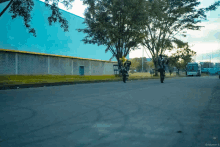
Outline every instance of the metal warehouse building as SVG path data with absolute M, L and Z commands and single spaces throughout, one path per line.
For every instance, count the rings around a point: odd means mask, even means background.
M 114 62 L 107 61 L 113 56 L 110 52 L 105 53 L 106 46 L 99 46 L 91 44 L 84 44 L 81 40 L 87 35 L 76 30 L 85 28 L 84 19 L 71 13 L 61 10 L 62 16 L 68 20 L 69 28 L 69 32 L 64 32 L 59 23 L 52 23 L 52 26 L 49 26 L 48 17 L 51 16 L 51 11 L 42 1 L 34 0 L 34 7 L 31 13 L 32 17 L 30 24 L 36 31 L 37 38 L 29 33 L 25 26 L 22 18 L 18 17 L 12 20 L 12 13 L 9 13 L 10 7 L 1 17 L 0 30 L 0 63 L 1 65 L 0 74 L 68 74 L 79 75 L 84 73 L 86 75 L 114 74 L 113 67 Z M 2 10 L 7 6 L 8 2 L 5 2 L 0 4 L 0 11 Z M 117 61 L 115 57 L 111 61 Z
M 113 65 L 115 62 L 106 61 L 91 59 L 80 58 L 68 56 L 54 55 L 38 53 L 28 52 L 22 51 L 10 50 L 0 49 L 0 75 L 48 75 L 46 74 L 55 75 L 113 75 L 114 73 L 113 69 Z

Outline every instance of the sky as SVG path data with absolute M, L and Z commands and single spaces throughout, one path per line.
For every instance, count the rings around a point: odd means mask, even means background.
M 207 17 L 207 20 L 197 24 L 204 27 L 197 31 L 193 30 L 188 30 L 186 35 L 188 36 L 186 37 L 181 37 L 182 40 L 188 42 L 191 47 L 191 49 L 197 53 L 197 54 L 194 58 L 196 62 L 201 62 L 210 61 L 215 63 L 219 62 L 220 64 L 220 7 L 219 7 L 214 11 L 213 11 L 206 13 Z M 84 18 L 84 12 L 87 7 L 88 6 L 83 5 L 83 4 L 82 0 L 74 0 L 73 6 L 72 9 L 67 10 L 61 3 L 59 6 L 59 8 Z M 144 47 L 140 47 L 142 48 L 134 51 L 130 51 L 129 58 L 138 58 L 142 57 L 151 58 L 151 55 L 149 51 Z M 199 0 L 201 3 L 198 8 L 204 8 L 209 6 L 219 0 Z M 170 52 L 169 51 L 165 52 L 168 56 L 175 52 Z M 143 55 L 143 51 L 144 49 L 144 53 Z M 40 0 L 43 1 L 45 0 Z

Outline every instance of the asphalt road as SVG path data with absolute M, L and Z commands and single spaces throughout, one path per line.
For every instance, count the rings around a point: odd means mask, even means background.
M 83 84 L 61 86 L 4 90 L 0 91 L 0 146 L 3 147 L 193 147 L 220 146 L 220 79 L 216 76 L 210 77 L 188 77 L 172 79 L 165 79 L 165 83 L 160 83 L 159 79 L 155 80 L 131 81 L 126 83 L 118 82 Z

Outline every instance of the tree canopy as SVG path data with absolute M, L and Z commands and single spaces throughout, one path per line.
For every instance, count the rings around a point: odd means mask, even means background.
M 4 2 L 9 2 L 7 5 L 0 14 L 0 17 L 3 17 L 4 12 L 9 8 L 10 8 L 9 13 L 10 13 L 14 14 L 11 16 L 13 20 L 14 19 L 18 16 L 24 17 L 23 18 L 25 26 L 29 31 L 29 33 L 32 33 L 36 38 L 36 32 L 34 28 L 31 28 L 30 24 L 31 18 L 32 20 L 31 11 L 33 10 L 34 4 L 33 0 L 1 0 L 0 3 L 1 4 Z M 61 28 L 63 28 L 65 32 L 68 31 L 68 22 L 64 17 L 63 19 L 62 14 L 60 11 L 58 7 L 58 4 L 61 3 L 68 9 L 72 8 L 72 4 L 71 3 L 75 0 L 45 0 L 45 6 L 50 8 L 52 12 L 51 16 L 49 17 L 48 18 L 49 25 L 52 25 L 52 22 L 56 23 L 58 20 L 61 25 Z
M 136 49 L 143 39 L 141 38 L 142 34 L 140 31 L 143 26 L 139 25 L 144 21 L 144 9 L 143 5 L 146 0 L 88 0 L 84 0 L 84 4 L 89 5 L 85 13 L 85 23 L 88 27 L 84 29 L 78 29 L 79 33 L 80 32 L 86 33 L 87 35 L 83 40 L 84 43 L 102 45 L 106 46 L 106 52 L 111 50 L 112 55 L 118 60 L 123 56 L 127 56 L 130 50 Z
M 132 59 L 131 60 L 131 68 L 129 69 L 133 70 L 136 70 L 140 72 L 142 71 L 142 58 L 134 58 Z M 152 64 L 150 60 L 150 62 L 146 62 L 146 57 L 144 57 L 143 60 L 144 60 L 143 65 L 143 70 L 145 71 L 150 69 L 151 67 L 152 69 Z
M 170 67 L 175 66 L 178 70 L 179 71 L 181 69 L 186 69 L 186 65 L 190 62 L 193 62 L 193 58 L 192 57 L 196 55 L 196 52 L 195 52 L 189 48 L 189 44 L 187 42 L 183 48 L 179 48 L 176 53 L 173 53 L 169 58 L 169 66 L 172 66 Z
M 204 26 L 195 25 L 201 22 L 201 20 L 205 20 L 206 18 L 205 12 L 215 10 L 220 5 L 220 1 L 216 2 L 212 5 L 207 8 L 195 9 L 201 3 L 196 0 L 153 0 L 146 2 L 146 18 L 145 26 L 142 32 L 144 32 L 144 39 L 142 43 L 150 52 L 156 68 L 157 68 L 157 59 L 159 54 L 164 54 L 166 50 L 172 50 L 176 46 L 179 48 L 183 47 L 186 44 L 175 36 L 179 35 L 186 37 L 185 33 L 188 30 L 198 30 Z

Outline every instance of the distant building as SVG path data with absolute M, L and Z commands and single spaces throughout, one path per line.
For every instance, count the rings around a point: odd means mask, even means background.
M 146 58 L 146 62 L 150 62 L 152 59 L 153 58 Z

